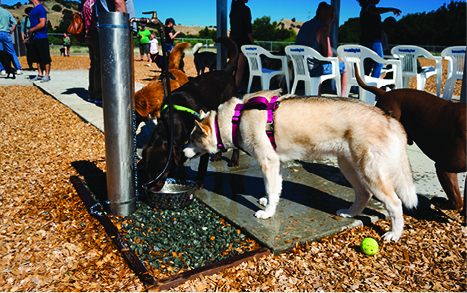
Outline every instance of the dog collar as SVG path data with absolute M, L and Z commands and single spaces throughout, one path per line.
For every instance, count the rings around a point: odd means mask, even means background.
M 187 112 L 197 117 L 198 118 L 201 116 L 195 111 L 190 109 L 183 106 L 175 105 L 173 105 L 173 106 L 175 110 Z M 166 106 L 165 104 L 162 110 L 166 109 L 167 108 L 167 104 Z
M 252 109 L 263 110 L 267 110 L 267 116 L 266 133 L 275 151 L 276 145 L 274 136 L 273 119 L 273 111 L 279 107 L 280 103 L 277 101 L 278 97 L 274 95 L 270 102 L 264 97 L 255 97 L 249 100 L 244 104 L 237 104 L 235 108 L 234 115 L 232 119 L 232 138 L 234 145 L 238 148 L 240 148 L 238 141 L 238 127 L 241 114 L 242 111 Z

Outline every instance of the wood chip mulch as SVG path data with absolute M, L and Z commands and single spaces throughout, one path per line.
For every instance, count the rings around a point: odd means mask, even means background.
M 78 164 L 91 165 L 105 172 L 105 150 L 103 134 L 91 125 L 84 122 L 69 109 L 34 86 L 0 86 L 0 167 L 0 287 L 0 291 L 144 291 L 143 285 L 124 262 L 122 257 L 96 220 L 87 213 L 70 181 L 70 176 L 79 175 L 74 167 Z M 434 292 L 449 291 L 466 292 L 466 238 L 467 228 L 463 226 L 458 212 L 429 209 L 414 216 L 404 216 L 406 224 L 403 236 L 398 243 L 385 243 L 380 236 L 389 229 L 390 221 L 380 220 L 370 226 L 355 228 L 276 256 L 271 255 L 244 263 L 211 276 L 203 276 L 172 289 L 171 291 L 402 291 Z M 53 56 L 53 70 L 60 70 L 58 58 L 63 59 L 64 69 L 85 68 L 90 64 L 87 58 Z M 359 244 L 364 237 L 373 237 L 380 243 L 380 250 L 374 257 L 360 253 Z M 155 70 L 144 66 L 144 62 L 135 62 L 136 72 L 145 72 L 136 79 L 143 80 Z

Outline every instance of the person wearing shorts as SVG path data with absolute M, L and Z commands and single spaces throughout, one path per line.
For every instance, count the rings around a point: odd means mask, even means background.
M 40 4 L 39 0 L 30 0 L 34 7 L 30 13 L 30 17 L 31 27 L 28 31 L 28 35 L 32 35 L 31 46 L 31 56 L 32 62 L 38 64 L 38 75 L 30 80 L 34 81 L 50 82 L 50 68 L 51 60 L 49 47 L 49 43 L 47 33 L 47 13 L 44 7 Z
M 148 62 L 150 61 L 149 48 L 149 41 L 150 31 L 146 28 L 145 24 L 141 24 L 141 30 L 138 31 L 137 36 L 140 42 L 139 47 L 141 57 L 141 61 L 143 61 L 143 56 L 147 56 L 148 60 Z

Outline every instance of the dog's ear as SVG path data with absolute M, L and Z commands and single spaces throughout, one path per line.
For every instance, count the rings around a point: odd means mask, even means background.
M 203 133 L 204 137 L 207 137 L 208 135 L 208 133 L 203 126 L 203 124 L 196 120 L 195 119 L 196 129 Z
M 201 120 L 205 118 L 206 114 L 203 110 L 200 110 L 200 114 L 199 112 L 200 117 L 199 117 Z

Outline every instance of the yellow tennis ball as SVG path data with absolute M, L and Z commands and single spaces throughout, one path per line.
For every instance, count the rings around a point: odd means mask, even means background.
M 362 252 L 363 252 L 368 255 L 375 255 L 378 251 L 379 247 L 378 242 L 374 239 L 370 237 L 364 238 L 360 245 Z

